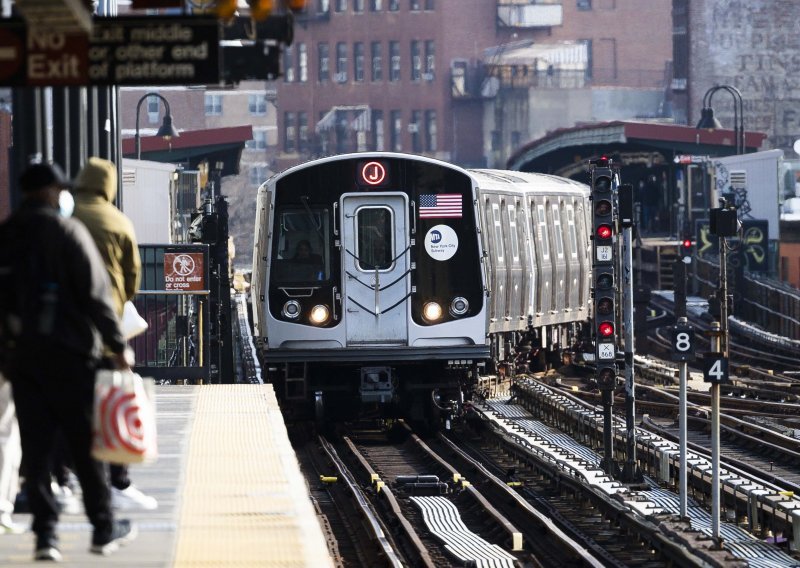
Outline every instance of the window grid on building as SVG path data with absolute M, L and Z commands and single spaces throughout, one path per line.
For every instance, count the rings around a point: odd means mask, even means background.
M 308 60 L 307 45 L 304 43 L 298 43 L 298 76 L 299 82 L 304 83 L 308 82 Z
M 205 94 L 205 116 L 218 116 L 222 115 L 223 110 L 222 101 L 222 96 L 218 94 Z
M 388 9 L 390 12 L 394 12 L 399 11 L 400 7 L 399 0 L 388 0 Z
M 354 13 L 363 13 L 364 11 L 365 4 L 364 0 L 353 0 L 353 9 Z
M 435 43 L 432 39 L 425 41 L 425 67 L 424 72 L 425 74 L 424 79 L 431 82 L 435 76 Z
M 401 74 L 400 45 L 399 41 L 389 41 L 390 61 L 390 81 L 395 82 L 400 80 Z
M 298 113 L 298 151 L 305 154 L 309 148 L 308 121 L 308 112 L 302 111 Z
M 364 67 L 364 61 L 365 57 L 364 46 L 363 42 L 356 42 L 354 45 L 354 80 L 358 82 L 363 82 L 365 78 Z
M 347 11 L 347 0 L 336 0 L 335 5 L 335 11 L 338 12 L 343 12 Z
M 436 110 L 427 110 L 425 113 L 425 127 L 426 145 L 425 150 L 428 152 L 436 152 L 438 149 L 437 133 Z
M 373 149 L 376 151 L 385 151 L 385 127 L 383 114 L 383 110 L 373 110 L 371 113 L 373 144 Z
M 420 0 L 409 0 L 409 9 L 412 11 L 420 11 L 421 7 L 421 3 Z
M 416 40 L 412 40 L 410 44 L 411 79 L 413 81 L 418 81 L 421 79 L 422 69 L 422 62 L 420 48 L 420 42 Z
M 266 100 L 264 94 L 249 94 L 248 97 L 248 107 L 250 115 L 262 116 L 266 114 Z
M 376 12 L 382 11 L 382 0 L 370 0 L 370 7 L 371 11 Z
M 419 110 L 413 110 L 411 114 L 411 120 L 409 124 L 409 131 L 411 135 L 411 147 L 413 152 L 418 153 L 423 151 L 422 139 L 420 130 L 421 128 L 422 112 Z
M 338 42 L 336 46 L 336 75 L 335 80 L 338 82 L 343 83 L 347 81 L 347 44 L 344 42 Z
M 295 112 L 284 112 L 284 152 L 291 153 L 295 151 L 296 143 L 295 116 Z
M 391 151 L 402 152 L 402 116 L 400 110 L 392 110 L 390 114 L 391 126 L 391 139 L 390 137 Z
M 284 49 L 283 56 L 284 82 L 291 83 L 295 81 L 294 56 L 294 46 L 289 46 Z
M 318 74 L 318 78 L 319 82 L 325 82 L 329 81 L 330 76 L 329 45 L 325 41 L 318 44 L 318 57 L 319 61 Z
M 372 63 L 371 68 L 371 80 L 375 82 L 383 81 L 382 72 L 382 45 L 380 41 L 371 42 L 371 59 Z

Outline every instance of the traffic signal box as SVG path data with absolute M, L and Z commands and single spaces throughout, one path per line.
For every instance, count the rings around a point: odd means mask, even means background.
M 601 162 L 592 169 L 591 189 L 593 208 L 593 280 L 592 285 L 594 297 L 594 327 L 596 343 L 596 379 L 600 389 L 611 390 L 615 388 L 617 371 L 616 361 L 617 327 L 616 291 L 617 287 L 615 275 L 616 256 L 615 236 L 616 230 L 614 213 L 613 173 L 606 160 Z

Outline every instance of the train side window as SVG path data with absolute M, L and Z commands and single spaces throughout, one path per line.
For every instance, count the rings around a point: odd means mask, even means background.
M 494 229 L 494 239 L 496 246 L 496 257 L 499 262 L 502 263 L 504 259 L 502 230 L 501 228 L 500 209 L 498 204 L 492 204 L 492 217 Z
M 507 211 L 509 220 L 511 251 L 512 258 L 515 262 L 519 262 L 519 247 L 517 223 L 517 219 L 515 205 L 507 205 Z
M 356 214 L 357 248 L 356 252 L 357 260 L 357 268 L 362 271 L 389 270 L 394 266 L 394 248 L 393 243 L 394 225 L 392 211 L 389 207 L 360 207 Z
M 570 245 L 570 256 L 573 258 L 577 258 L 578 254 L 577 247 L 577 238 L 573 205 L 570 204 L 566 206 L 567 219 Z
M 537 204 L 538 230 L 538 234 L 542 247 L 542 257 L 546 260 L 550 258 L 549 242 L 546 218 L 544 205 Z
M 559 204 L 552 204 L 551 208 L 553 220 L 553 226 L 555 238 L 556 250 L 558 258 L 563 258 L 564 252 L 562 229 L 559 207 Z

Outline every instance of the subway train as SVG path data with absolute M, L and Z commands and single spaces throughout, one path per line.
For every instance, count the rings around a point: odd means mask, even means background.
M 576 344 L 586 331 L 590 307 L 589 186 L 557 176 L 485 169 L 464 169 L 435 159 L 399 153 L 369 152 L 333 156 L 307 162 L 272 177 L 258 189 L 251 288 L 255 341 L 266 379 L 273 384 L 285 415 L 295 419 L 342 420 L 373 416 L 399 416 L 429 422 L 457 416 L 488 376 L 507 375 L 517 370 L 547 366 Z

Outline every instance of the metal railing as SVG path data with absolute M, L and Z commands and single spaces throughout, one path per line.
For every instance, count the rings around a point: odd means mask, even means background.
M 142 262 L 142 281 L 134 302 L 140 315 L 148 322 L 148 330 L 131 340 L 131 345 L 136 355 L 136 373 L 154 378 L 157 383 L 178 383 L 182 382 L 201 383 L 208 382 L 210 368 L 209 361 L 209 294 L 208 285 L 209 253 L 207 245 L 139 245 Z M 188 289 L 174 289 L 174 282 L 170 282 L 172 268 L 165 260 L 181 254 L 187 254 L 191 258 L 203 261 L 195 264 L 192 273 L 200 277 L 200 281 L 193 281 Z

